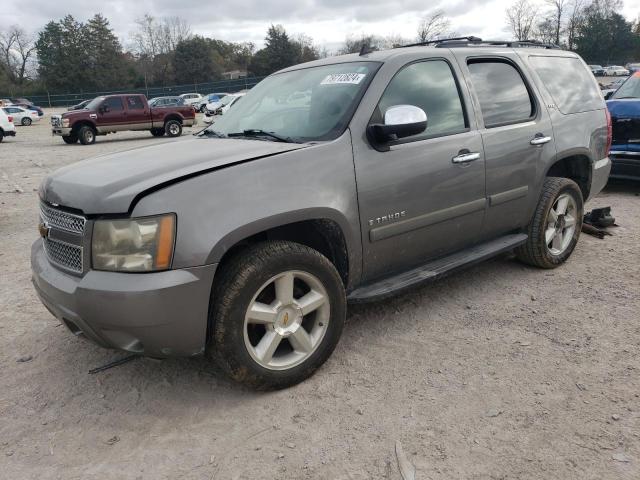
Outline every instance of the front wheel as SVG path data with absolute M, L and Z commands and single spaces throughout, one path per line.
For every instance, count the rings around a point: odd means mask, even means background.
M 26 117 L 24 117 L 23 119 L 22 117 L 21 124 L 24 126 L 30 126 L 32 124 L 32 120 L 30 118 Z
M 151 134 L 155 137 L 161 137 L 165 135 L 165 130 L 162 128 L 154 128 L 150 130 Z
M 63 141 L 68 144 L 74 144 L 78 142 L 78 136 L 74 134 L 73 134 L 66 136 L 62 136 Z
M 177 137 L 181 135 L 182 131 L 182 125 L 179 121 L 175 120 L 170 120 L 165 123 L 165 127 L 164 129 L 168 137 Z
M 254 245 L 230 261 L 222 270 L 213 295 L 212 321 L 214 326 L 208 350 L 233 379 L 257 389 L 280 389 L 299 383 L 313 374 L 331 355 L 341 335 L 346 314 L 346 295 L 340 276 L 331 262 L 317 251 L 294 242 L 274 241 Z
M 95 143 L 96 133 L 94 129 L 90 126 L 85 125 L 81 127 L 78 131 L 77 135 L 82 145 L 87 145 Z
M 526 243 L 516 249 L 516 256 L 525 263 L 535 266 L 548 269 L 557 267 L 564 263 L 571 255 L 578 241 L 583 221 L 583 197 L 580 189 L 574 181 L 566 178 L 554 177 L 547 177 L 544 183 L 541 196 L 533 218 L 528 228 L 528 239 Z

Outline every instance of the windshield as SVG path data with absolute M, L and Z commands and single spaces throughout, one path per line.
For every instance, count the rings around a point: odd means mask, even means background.
M 613 99 L 636 98 L 640 98 L 640 74 L 634 74 L 633 76 L 629 77 L 617 91 L 613 94 L 611 98 Z
M 87 104 L 85 108 L 89 110 L 97 110 L 100 104 L 104 101 L 105 97 L 96 97 Z
M 380 64 L 373 62 L 351 62 L 300 69 L 270 76 L 257 85 L 207 130 L 226 135 L 252 130 L 269 132 L 294 141 L 318 141 L 335 139 L 344 132 L 360 99 Z M 233 96 L 229 95 L 221 99 L 224 106 L 231 101 Z

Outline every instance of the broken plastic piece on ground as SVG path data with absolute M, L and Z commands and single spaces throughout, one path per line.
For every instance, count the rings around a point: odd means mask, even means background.
M 88 374 L 93 374 L 121 365 L 130 361 L 140 356 L 138 354 L 133 354 L 111 362 L 99 367 L 89 370 Z
M 611 216 L 611 207 L 605 207 L 601 208 L 596 208 L 584 215 L 584 223 L 592 225 L 599 228 L 606 228 L 615 225 L 615 218 Z

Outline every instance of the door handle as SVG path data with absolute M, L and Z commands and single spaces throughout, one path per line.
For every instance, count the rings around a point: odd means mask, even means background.
M 541 135 L 543 134 L 537 134 L 530 142 L 530 144 L 534 146 L 540 146 L 550 142 L 552 140 L 551 137 L 545 136 Z
M 480 157 L 480 153 L 476 152 L 461 151 L 458 155 L 452 158 L 452 162 L 455 163 L 468 163 L 479 159 Z

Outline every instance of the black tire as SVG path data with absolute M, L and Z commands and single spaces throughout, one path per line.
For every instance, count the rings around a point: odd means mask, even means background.
M 0 131 L 0 144 L 3 141 L 4 137 L 4 133 L 1 129 Z
M 23 119 L 22 117 L 21 124 L 24 126 L 30 126 L 32 124 L 32 120 L 30 118 L 26 117 L 24 117 Z
M 78 136 L 74 134 L 73 134 L 66 136 L 62 136 L 63 141 L 68 144 L 74 144 L 78 142 Z
M 162 128 L 154 128 L 150 130 L 151 134 L 155 137 L 161 137 L 165 135 L 165 130 Z
M 206 105 L 207 104 L 203 105 L 199 108 L 199 112 L 201 113 L 205 113 L 206 109 Z
M 317 251 L 303 245 L 286 241 L 270 241 L 251 246 L 229 261 L 219 273 L 220 277 L 213 288 L 211 315 L 212 330 L 208 352 L 231 378 L 254 389 L 265 390 L 285 388 L 296 384 L 311 376 L 329 357 L 335 348 L 342 333 L 346 312 L 346 296 L 341 277 L 332 263 Z M 327 293 L 329 308 L 329 319 L 324 336 L 313 352 L 300 363 L 285 370 L 277 370 L 266 368 L 253 359 L 245 343 L 245 315 L 254 297 L 265 283 L 278 274 L 293 270 L 309 273 L 319 280 Z
M 94 128 L 88 125 L 84 125 L 78 130 L 77 135 L 81 144 L 86 145 L 95 143 L 96 137 L 96 133 Z
M 583 199 L 581 190 L 573 180 L 557 177 L 546 177 L 541 195 L 532 220 L 527 229 L 528 239 L 525 244 L 517 248 L 515 252 L 519 260 L 527 264 L 538 267 L 548 269 L 556 268 L 565 262 L 571 255 L 579 239 L 583 218 Z M 571 196 L 575 202 L 576 207 L 575 218 L 575 229 L 567 246 L 558 254 L 553 254 L 546 241 L 546 232 L 549 227 L 549 221 L 550 211 L 559 197 L 565 193 Z
M 164 126 L 164 131 L 168 137 L 179 137 L 182 133 L 182 125 L 180 121 L 172 119 L 167 121 Z

